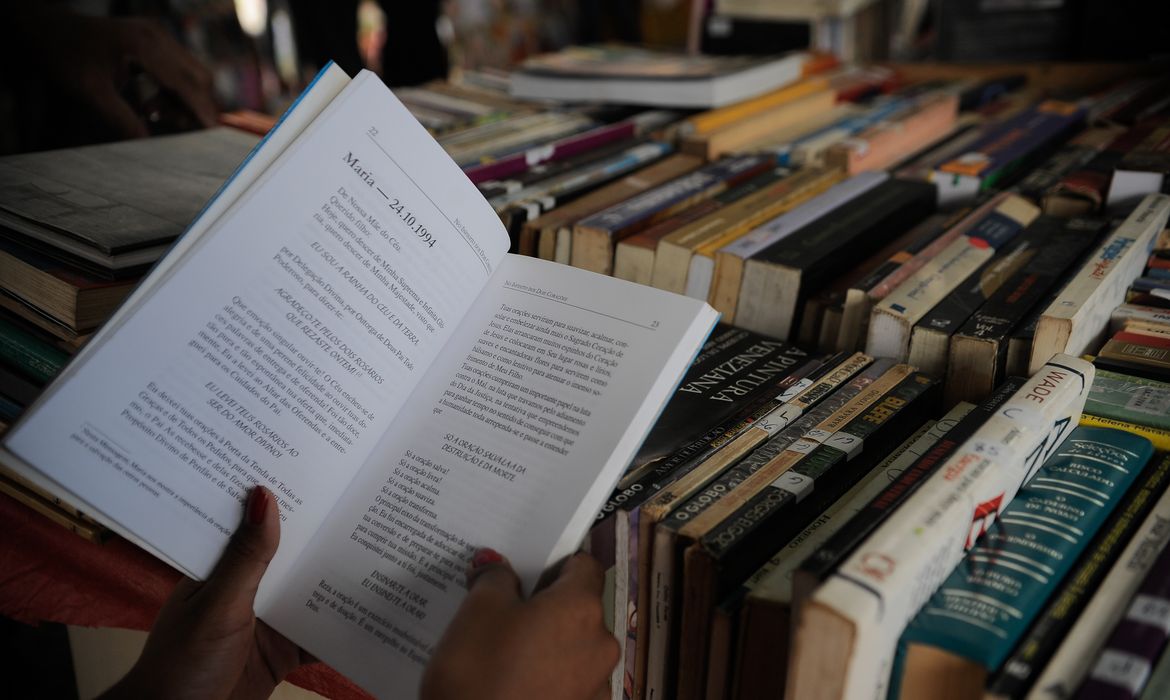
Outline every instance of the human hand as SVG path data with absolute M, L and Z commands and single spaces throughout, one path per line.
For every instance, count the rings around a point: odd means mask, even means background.
M 279 516 L 271 493 L 258 485 L 249 493 L 244 518 L 212 574 L 204 582 L 182 579 L 160 612 L 141 656 L 130 672 L 103 697 L 108 699 L 152 697 L 181 698 L 268 698 L 281 680 L 300 664 L 313 661 L 302 650 L 254 616 L 253 603 L 259 583 L 279 544 Z
M 601 598 L 605 574 L 596 560 L 582 553 L 567 560 L 555 581 L 526 600 L 521 597 L 519 579 L 506 560 L 492 550 L 480 550 L 475 557 L 469 583 L 469 592 L 439 644 L 423 676 L 421 696 L 424 700 L 436 700 L 540 698 L 544 700 L 594 700 L 608 696 L 608 679 L 620 656 L 617 640 L 604 628 Z
M 162 87 L 174 93 L 203 127 L 214 125 L 218 113 L 213 96 L 211 74 L 204 66 L 159 25 L 152 21 L 138 18 L 111 19 L 60 13 L 51 18 L 58 36 L 51 42 L 42 42 L 41 55 L 33 57 L 44 67 L 47 77 L 66 94 L 95 111 L 99 118 L 122 137 L 141 137 L 149 134 L 142 118 L 122 95 L 122 88 L 128 84 L 133 67 L 139 67 Z

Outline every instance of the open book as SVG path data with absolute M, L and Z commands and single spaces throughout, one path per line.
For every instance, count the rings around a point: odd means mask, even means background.
M 511 559 L 529 592 L 545 569 L 574 550 L 716 320 L 717 312 L 694 300 L 536 259 L 506 254 L 509 236 L 478 191 L 375 75 L 365 72 L 353 80 L 331 65 L 254 152 L 136 292 L 7 436 L 3 459 L 24 476 L 86 508 L 115 529 L 194 577 L 207 576 L 241 517 L 241 504 L 251 483 L 263 483 L 278 497 L 282 542 L 257 596 L 256 611 L 270 625 L 376 694 L 402 697 L 416 691 L 423 666 L 464 594 L 464 568 L 475 546 L 493 546 Z

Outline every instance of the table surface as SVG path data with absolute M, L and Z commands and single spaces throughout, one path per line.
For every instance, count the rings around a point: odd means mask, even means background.
M 180 578 L 180 574 L 131 543 L 116 537 L 102 544 L 87 541 L 57 525 L 7 496 L 0 493 L 0 614 L 27 624 L 49 622 L 92 627 L 113 627 L 143 630 L 149 629 L 158 611 Z M 325 664 L 317 663 L 300 668 L 286 679 L 299 686 L 338 700 L 365 700 L 372 697 Z

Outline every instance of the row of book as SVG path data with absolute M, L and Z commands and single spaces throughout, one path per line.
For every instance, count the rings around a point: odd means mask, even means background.
M 1170 602 L 1169 550 L 1170 478 L 1170 309 L 1126 302 L 1128 284 L 1161 265 L 1166 253 L 1156 249 L 1136 271 L 1115 267 L 1103 271 L 1090 300 L 1107 306 L 1105 342 L 1084 359 L 1058 353 L 1029 378 L 1005 377 L 985 400 L 945 405 L 941 382 L 911 365 L 859 353 L 818 353 L 743 329 L 724 327 L 711 338 L 592 531 L 591 550 L 611 565 L 612 623 L 625 651 L 611 684 L 614 698 L 747 698 L 938 697 L 957 693 L 962 697 L 1162 697 L 1170 678 L 1164 610 Z

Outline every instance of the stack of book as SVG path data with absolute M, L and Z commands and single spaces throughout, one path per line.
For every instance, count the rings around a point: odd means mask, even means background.
M 1015 75 L 911 82 L 890 69 L 846 67 L 805 53 L 755 65 L 651 64 L 661 79 L 629 76 L 630 55 L 576 52 L 534 64 L 513 78 L 519 95 L 589 98 L 589 85 L 632 106 L 520 102 L 493 83 L 422 86 L 399 95 L 500 217 L 514 251 L 707 301 L 723 317 L 600 513 L 587 544 L 609 567 L 610 623 L 625 652 L 610 685 L 616 699 L 911 696 L 950 693 L 999 697 L 1091 695 L 1120 684 L 1132 697 L 1170 685 L 1163 619 L 1170 515 L 1170 423 L 1170 219 L 1167 81 L 1138 79 L 1051 94 Z M 0 411 L 12 421 L 126 294 L 255 141 L 236 132 L 211 133 L 0 161 L 0 288 Z M 66 172 L 113 157 L 139 158 L 134 170 L 152 183 L 76 182 Z M 198 181 L 205 189 L 156 208 L 160 188 Z M 219 159 L 181 150 L 211 134 L 225 145 Z M 5 489 L 30 503 L 52 497 L 11 479 Z M 359 176 L 365 170 L 352 152 L 339 154 Z M 118 215 L 118 231 L 90 226 Z M 143 163 L 168 162 L 165 177 Z

